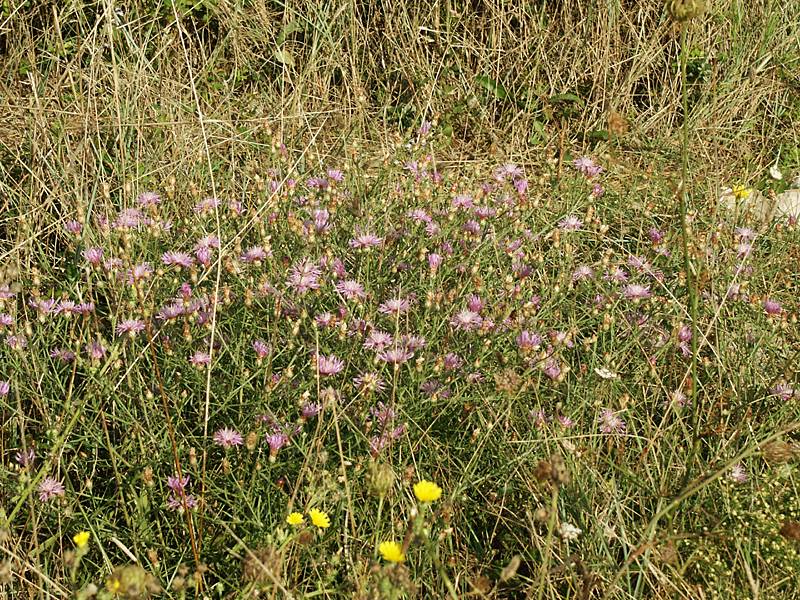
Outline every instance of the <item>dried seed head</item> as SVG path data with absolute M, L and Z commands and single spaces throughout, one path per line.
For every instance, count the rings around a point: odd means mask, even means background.
M 778 465 L 790 462 L 800 456 L 800 448 L 795 444 L 780 440 L 776 440 L 761 446 L 761 452 L 764 459 L 768 464 L 774 465 Z
M 669 14 L 672 19 L 678 22 L 685 22 L 700 16 L 705 12 L 705 0 L 669 0 L 667 4 L 667 9 Z

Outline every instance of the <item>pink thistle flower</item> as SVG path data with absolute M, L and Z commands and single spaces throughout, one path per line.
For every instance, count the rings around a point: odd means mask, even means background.
M 594 272 L 591 267 L 585 265 L 581 265 L 575 269 L 572 275 L 572 281 L 577 282 L 584 279 L 590 279 L 594 277 Z
M 468 233 L 474 235 L 479 235 L 481 232 L 481 228 L 480 224 L 476 221 L 470 219 L 465 222 L 463 226 L 463 230 Z
M 183 512 L 185 508 L 190 510 L 194 509 L 199 505 L 196 499 L 193 495 L 187 494 L 181 494 L 179 497 L 173 494 L 168 497 L 167 504 L 168 508 L 174 511 Z
M 4 397 L 8 395 L 10 391 L 10 381 L 0 380 L 0 396 Z
M 67 363 L 72 362 L 76 357 L 75 353 L 71 351 L 63 349 L 55 348 L 50 352 L 50 357 Z
M 86 351 L 89 357 L 93 361 L 97 361 L 102 360 L 105 356 L 107 351 L 105 347 L 101 342 L 97 341 L 93 341 L 85 346 Z
M 39 498 L 42 502 L 47 502 L 55 497 L 64 496 L 65 492 L 65 488 L 63 484 L 55 478 L 49 477 L 45 477 L 38 486 Z
M 218 207 L 220 203 L 219 199 L 211 197 L 207 197 L 196 204 L 194 208 L 194 212 L 199 215 L 203 215 L 214 211 Z
M 518 178 L 524 176 L 524 171 L 518 165 L 511 163 L 507 163 L 497 167 L 494 172 L 494 176 L 497 181 L 500 182 L 510 178 Z
M 418 222 L 429 223 L 433 220 L 432 219 L 427 212 L 421 209 L 412 209 L 406 214 L 410 219 Z
M 140 209 L 132 208 L 121 210 L 112 225 L 116 229 L 120 230 L 133 229 L 137 229 L 142 225 L 146 225 L 150 223 L 150 219 L 145 218 Z
M 580 229 L 583 225 L 583 221 L 575 215 L 570 215 L 562 219 L 559 223 L 559 228 L 563 231 L 576 231 Z
M 0 313 L 0 331 L 7 327 L 10 328 L 13 324 L 13 318 L 11 315 L 4 313 Z
M 288 436 L 283 433 L 273 433 L 266 436 L 266 441 L 270 449 L 270 461 L 274 462 L 276 456 L 280 449 L 281 449 L 288 444 L 289 440 Z
M 478 313 L 468 309 L 463 309 L 453 316 L 450 321 L 450 325 L 457 330 L 468 331 L 472 331 L 478 329 L 481 325 L 482 319 Z
M 478 295 L 473 294 L 469 298 L 467 304 L 469 310 L 475 313 L 480 313 L 484 307 L 484 303 Z
M 564 428 L 571 428 L 575 426 L 575 422 L 570 417 L 563 415 L 558 415 L 556 419 L 560 425 Z
M 327 357 L 323 355 L 317 355 L 316 360 L 316 364 L 320 375 L 327 376 L 335 375 L 341 372 L 344 367 L 344 362 L 333 355 Z
M 159 194 L 155 192 L 151 191 L 147 191 L 140 194 L 137 198 L 137 202 L 140 206 L 145 207 L 155 206 L 161 203 L 161 198 Z
M 15 457 L 16 461 L 20 467 L 25 468 L 32 466 L 35 462 L 36 456 L 35 452 L 33 448 L 30 448 L 26 451 L 20 451 L 16 452 Z
M 322 405 L 318 403 L 305 403 L 301 410 L 301 419 L 305 421 L 318 416 L 322 409 Z
M 86 261 L 90 263 L 93 266 L 98 266 L 101 264 L 103 257 L 103 252 L 102 248 L 97 247 L 93 247 L 87 249 L 83 251 L 82 255 Z
M 267 358 L 272 351 L 271 345 L 260 339 L 258 339 L 253 341 L 252 346 L 253 349 L 256 353 L 257 359 L 260 360 Z
M 311 290 L 315 290 L 321 287 L 319 280 L 322 272 L 319 266 L 308 258 L 304 258 L 298 263 L 292 267 L 286 285 L 301 295 L 306 293 Z
M 128 335 L 132 338 L 146 329 L 144 321 L 136 319 L 127 319 L 118 324 L 116 330 L 118 336 Z
M 83 229 L 83 225 L 78 221 L 73 220 L 65 222 L 65 227 L 66 231 L 74 235 L 79 235 Z
M 331 226 L 329 221 L 330 217 L 330 213 L 325 209 L 318 209 L 313 212 L 314 225 L 314 229 L 316 233 L 322 234 L 330 230 Z
M 764 312 L 769 316 L 775 316 L 780 315 L 782 311 L 782 307 L 780 303 L 776 301 L 770 299 L 766 299 L 763 304 Z
M 346 300 L 361 300 L 366 298 L 366 294 L 362 285 L 354 280 L 347 280 L 336 283 L 334 286 L 337 292 L 343 296 Z
M 429 267 L 432 272 L 436 272 L 442 262 L 442 256 L 436 253 L 429 253 L 427 257 Z
M 344 181 L 344 175 L 343 171 L 336 169 L 328 169 L 326 172 L 327 177 L 334 182 L 340 183 Z
M 777 397 L 786 402 L 797 396 L 796 390 L 786 382 L 780 382 L 769 390 L 771 394 Z
M 626 430 L 626 422 L 621 418 L 612 410 L 605 408 L 602 409 L 598 419 L 600 431 L 606 434 L 619 435 L 624 434 Z
M 605 192 L 605 191 L 601 184 L 596 182 L 595 182 L 592 187 L 591 195 L 595 198 L 599 198 L 603 196 Z
M 608 270 L 604 276 L 604 281 L 623 283 L 628 281 L 628 275 L 621 267 L 617 266 Z
M 196 351 L 192 357 L 189 360 L 190 363 L 199 368 L 204 367 L 209 365 L 211 361 L 211 357 L 209 353 L 202 351 Z
M 183 493 L 188 485 L 190 480 L 190 476 L 188 474 L 182 477 L 177 474 L 173 476 L 168 476 L 166 482 L 167 487 L 173 492 L 177 494 Z
M 470 196 L 465 194 L 461 194 L 453 198 L 452 203 L 452 207 L 459 209 L 468 210 L 472 208 L 474 204 L 474 199 Z
M 623 289 L 623 293 L 626 299 L 636 301 L 646 299 L 652 297 L 649 287 L 637 284 L 628 284 Z
M 168 266 L 177 266 L 185 268 L 191 268 L 194 264 L 195 260 L 191 255 L 181 252 L 169 251 L 162 254 L 161 259 L 162 263 Z
M 744 467 L 741 463 L 736 463 L 738 464 L 733 465 L 728 474 L 728 479 L 736 483 L 741 484 L 746 482 L 749 478 L 747 473 Z
M 380 246 L 383 242 L 383 238 L 367 233 L 359 235 L 349 241 L 349 247 L 356 249 L 365 249 Z
M 523 351 L 532 351 L 538 349 L 541 345 L 543 340 L 541 336 L 535 333 L 532 333 L 527 330 L 523 330 L 515 339 L 518 348 Z
M 12 349 L 17 350 L 21 350 L 27 347 L 27 339 L 22 335 L 11 335 L 6 338 L 6 344 Z
M 149 277 L 153 272 L 152 266 L 148 263 L 143 263 L 134 266 L 129 272 L 128 278 L 128 282 L 131 284 L 141 281 Z
M 227 449 L 233 447 L 243 445 L 243 437 L 238 431 L 228 428 L 222 428 L 215 433 L 212 440 L 217 444 Z
M 263 247 L 259 246 L 253 246 L 240 256 L 240 261 L 247 263 L 253 263 L 257 264 L 266 259 L 270 254 Z
M 406 348 L 400 347 L 398 348 L 391 348 L 383 350 L 378 353 L 378 359 L 384 362 L 395 365 L 399 365 L 413 358 L 414 353 Z
M 378 311 L 386 315 L 397 315 L 405 313 L 409 311 L 411 306 L 411 302 L 409 298 L 395 298 L 386 301 L 379 306 Z
M 588 178 L 592 178 L 602 172 L 603 168 L 598 165 L 589 157 L 585 156 L 581 156 L 573 161 L 573 165 L 577 170 Z
M 445 355 L 443 362 L 444 368 L 447 370 L 455 370 L 460 368 L 464 363 L 463 359 L 454 353 L 449 353 Z

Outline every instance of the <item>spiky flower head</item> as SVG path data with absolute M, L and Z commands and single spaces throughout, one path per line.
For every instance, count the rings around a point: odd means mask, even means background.
M 378 549 L 383 559 L 389 562 L 397 563 L 401 563 L 405 561 L 405 555 L 401 544 L 395 541 L 385 541 L 380 543 Z
M 441 497 L 442 489 L 435 483 L 426 480 L 422 480 L 417 483 L 413 487 L 415 495 L 420 502 L 429 503 L 436 501 Z

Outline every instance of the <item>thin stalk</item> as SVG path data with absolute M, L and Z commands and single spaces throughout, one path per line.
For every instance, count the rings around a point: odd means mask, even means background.
M 690 325 L 691 330 L 690 399 L 692 408 L 691 421 L 692 441 L 684 484 L 688 481 L 694 468 L 700 445 L 699 424 L 700 411 L 697 400 L 698 381 L 697 374 L 698 344 L 698 300 L 697 277 L 693 270 L 690 239 L 691 231 L 688 220 L 689 130 L 687 71 L 687 44 L 688 20 L 681 23 L 681 79 L 683 116 L 681 150 L 681 179 L 679 188 L 684 266 L 689 303 Z
M 558 505 L 558 486 L 554 484 L 552 492 L 550 511 L 548 522 L 548 527 L 547 536 L 542 558 L 542 562 L 540 570 L 537 596 L 537 600 L 543 600 L 546 584 L 546 580 L 549 569 L 550 555 L 553 542 L 553 537 Z

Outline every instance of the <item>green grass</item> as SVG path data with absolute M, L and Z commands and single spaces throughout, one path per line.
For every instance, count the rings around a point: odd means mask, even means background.
M 0 589 L 8 597 L 414 598 L 792 598 L 798 586 L 798 352 L 797 232 L 792 222 L 754 223 L 714 211 L 720 187 L 742 184 L 780 192 L 797 173 L 797 47 L 786 33 L 797 12 L 775 4 L 722 3 L 689 27 L 690 232 L 688 285 L 679 211 L 681 95 L 677 32 L 658 3 L 508 7 L 484 2 L 462 10 L 444 2 L 426 5 L 212 2 L 166 4 L 133 2 L 117 26 L 111 2 L 0 6 L 3 111 L 8 117 L 0 130 L 0 315 L 0 381 L 10 385 L 0 400 Z M 413 355 L 395 369 L 368 336 L 373 329 L 387 332 L 386 351 L 413 345 Z M 308 258 L 319 270 L 319 287 L 305 292 L 287 283 Z M 691 375 L 690 283 L 698 296 L 696 378 Z M 421 504 L 412 487 L 423 478 L 441 486 L 442 498 Z M 391 565 L 377 550 L 385 540 L 401 543 L 406 562 Z M 243 445 L 225 449 L 213 440 L 222 427 L 240 431 Z M 316 368 L 315 355 L 342 359 L 341 372 L 327 377 Z M 188 476 L 192 502 L 170 492 L 167 477 Z M 572 161 L 587 153 L 605 170 L 589 179 Z M 191 268 L 162 264 L 168 250 L 194 256 Z M 147 190 L 159 193 L 161 204 L 126 213 Z M 221 241 L 201 265 L 197 242 L 211 234 Z M 379 307 L 392 298 L 410 299 L 408 311 L 387 315 Z M 336 283 L 359 281 L 364 298 L 346 299 Z M 44 478 L 62 483 L 63 493 L 40 499 Z M 384 383 L 378 391 L 352 379 L 374 371 Z M 127 318 L 145 324 L 135 336 L 118 334 Z M 313 526 L 310 510 L 326 511 L 331 527 Z M 376 248 L 354 248 L 366 232 L 381 238 Z M 272 452 L 266 440 L 278 427 L 286 445 Z M 175 302 L 187 310 L 167 320 L 156 316 Z M 68 302 L 94 304 L 85 314 L 70 314 Z M 764 175 L 777 158 L 785 182 Z M 294 510 L 306 516 L 302 527 L 285 522 Z M 77 549 L 73 535 L 90 531 L 89 544 Z M 95 266 L 84 253 L 93 247 L 104 252 Z M 519 173 L 497 175 L 505 163 L 519 164 Z M 425 119 L 435 120 L 429 135 L 416 132 Z M 210 355 L 206 366 L 191 364 L 197 352 Z M 301 416 L 308 404 L 320 404 L 319 415 Z M 483 305 L 461 314 L 475 294 Z M 260 358 L 254 340 L 271 347 Z M 16 458 L 33 449 L 33 464 Z M 152 265 L 134 278 L 131 268 Z

